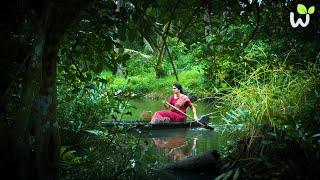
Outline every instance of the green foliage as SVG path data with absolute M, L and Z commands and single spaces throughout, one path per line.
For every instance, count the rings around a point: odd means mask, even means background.
M 74 130 L 79 130 L 96 128 L 101 126 L 101 121 L 108 119 L 112 119 L 116 120 L 121 118 L 124 114 L 130 114 L 130 109 L 133 108 L 127 101 L 132 95 L 131 91 L 126 91 L 119 89 L 115 91 L 106 87 L 104 83 L 100 82 L 94 82 L 94 81 L 87 85 L 84 83 L 79 82 L 76 87 L 72 87 L 63 85 L 59 86 L 58 91 L 58 118 L 60 122 L 63 127 L 67 127 Z M 70 93 L 64 93 L 66 92 L 72 92 Z
M 249 119 L 246 118 L 239 121 L 239 122 L 253 125 L 267 123 L 276 126 L 288 125 L 294 129 L 295 124 L 295 120 L 308 117 L 310 110 L 309 109 L 315 106 L 318 95 L 317 89 L 319 82 L 312 76 L 308 75 L 308 71 L 314 71 L 317 69 L 310 69 L 307 71 L 303 71 L 295 72 L 291 69 L 283 66 L 276 69 L 271 68 L 267 66 L 261 66 L 255 71 L 247 75 L 245 80 L 238 81 L 239 86 L 233 89 L 226 95 L 222 99 L 226 106 L 232 109 L 240 109 L 248 112 L 253 117 Z M 233 122 L 240 119 L 232 118 Z
M 124 133 L 119 133 L 115 134 L 104 132 L 96 134 L 95 132 L 92 138 L 79 142 L 78 147 L 70 146 L 72 147 L 62 147 L 61 156 L 60 155 L 61 161 L 60 179 L 87 179 L 93 177 L 101 179 L 114 179 L 118 178 L 125 179 L 130 179 L 130 177 L 135 171 L 136 166 L 134 161 L 137 157 L 135 152 L 138 147 L 139 139 L 135 138 Z
M 141 75 L 132 76 L 125 79 L 124 77 L 116 77 L 111 83 L 111 88 L 117 90 L 132 91 L 137 97 L 143 97 L 164 98 L 171 94 L 172 85 L 177 81 L 173 75 L 162 78 L 155 78 L 154 73 L 145 73 Z M 182 72 L 178 74 L 179 78 L 179 81 L 183 86 L 186 92 L 192 94 L 197 94 L 200 92 L 206 93 L 202 86 L 203 81 L 202 72 L 203 71 L 199 68 L 196 67 L 191 70 Z
M 241 78 L 237 81 L 238 87 L 230 87 L 228 91 L 221 97 L 222 110 L 221 121 L 226 126 L 222 133 L 226 131 L 238 137 L 236 142 L 230 143 L 230 146 L 226 148 L 226 152 L 232 153 L 224 156 L 236 158 L 237 165 L 225 170 L 226 172 L 218 177 L 221 178 L 234 175 L 237 167 L 243 169 L 240 176 L 256 178 L 261 177 L 277 177 L 277 175 L 268 175 L 268 171 L 281 173 L 282 175 L 295 177 L 307 173 L 303 171 L 305 165 L 300 165 L 301 161 L 310 162 L 308 166 L 310 173 L 316 173 L 315 167 L 315 163 L 319 157 L 314 153 L 320 150 L 316 148 L 312 135 L 319 131 L 320 120 L 318 111 L 320 99 L 319 92 L 319 78 L 313 75 L 318 73 L 318 66 L 310 66 L 305 70 L 296 71 L 291 67 L 287 67 L 283 65 L 277 68 L 266 66 L 260 66 L 254 71 L 246 75 L 245 79 Z M 296 172 L 290 175 L 290 168 L 296 168 Z M 281 167 L 290 161 L 290 166 Z M 310 154 L 306 158 L 304 154 Z M 291 154 L 292 150 L 296 154 Z M 294 158 L 297 156 L 302 156 L 299 158 Z

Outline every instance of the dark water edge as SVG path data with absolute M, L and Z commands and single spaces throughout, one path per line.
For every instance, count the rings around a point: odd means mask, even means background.
M 213 179 L 218 175 L 214 173 L 200 173 L 180 170 L 176 171 L 164 169 L 165 166 L 171 163 L 204 153 L 206 151 L 215 149 L 221 152 L 226 144 L 227 142 L 227 136 L 223 135 L 217 131 L 212 131 L 202 128 L 192 128 L 190 129 L 176 129 L 154 130 L 147 132 L 137 133 L 133 133 L 133 135 L 143 139 L 144 143 L 146 141 L 150 144 L 148 152 L 144 155 L 144 159 L 150 163 L 150 158 L 147 157 L 156 154 L 160 160 L 158 170 L 153 178 L 160 179 L 193 179 L 197 180 L 208 179 Z M 176 153 L 169 153 L 174 152 Z
M 198 173 L 185 171 L 181 171 L 175 170 L 177 171 L 167 170 L 162 170 L 159 174 L 159 179 L 164 180 L 175 180 L 179 179 L 188 180 L 210 180 L 215 179 L 218 175 L 214 173 Z

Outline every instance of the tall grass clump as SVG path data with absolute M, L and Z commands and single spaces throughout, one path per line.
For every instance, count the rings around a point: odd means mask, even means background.
M 312 69 L 296 71 L 289 67 L 281 66 L 278 68 L 272 68 L 266 65 L 259 67 L 245 78 L 241 80 L 237 80 L 238 86 L 231 89 L 229 93 L 222 97 L 223 106 L 227 107 L 228 111 L 223 117 L 226 123 L 244 123 L 248 129 L 253 128 L 258 125 L 267 124 L 270 126 L 285 127 L 295 127 L 297 120 L 310 119 L 310 113 L 315 110 L 319 96 L 318 88 L 319 86 L 319 78 L 311 74 Z
M 320 128 L 319 109 L 320 96 L 319 91 L 319 77 L 318 67 L 314 65 L 302 70 L 297 70 L 292 67 L 282 65 L 276 68 L 268 65 L 261 65 L 250 73 L 243 79 L 236 79 L 237 87 L 230 87 L 230 89 L 221 99 L 223 111 L 221 117 L 225 125 L 230 128 L 236 127 L 242 133 L 230 147 L 232 152 L 229 156 L 234 163 L 226 168 L 226 173 L 222 174 L 220 178 L 233 175 L 239 177 L 241 173 L 243 177 L 254 178 L 277 177 L 275 178 L 308 176 L 313 177 L 317 175 L 317 160 L 319 160 L 319 148 L 317 144 L 314 140 L 315 134 L 319 132 Z

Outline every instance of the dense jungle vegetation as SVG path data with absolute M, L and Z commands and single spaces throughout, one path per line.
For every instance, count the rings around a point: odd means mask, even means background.
M 147 0 L 143 1 L 129 0 L 110 1 L 106 0 L 76 1 L 16 1 L 5 3 L 0 12 L 3 23 L 0 27 L 1 33 L 1 108 L 1 169 L 11 177 L 23 179 L 43 178 L 48 177 L 64 179 L 86 179 L 94 177 L 105 179 L 159 179 L 155 163 L 161 161 L 155 157 L 143 160 L 142 140 L 126 133 L 126 127 L 120 127 L 113 132 L 105 131 L 102 124 L 104 120 L 118 120 L 131 115 L 135 107 L 129 100 L 160 100 L 167 99 L 171 92 L 172 84 L 178 81 L 194 102 L 205 102 L 216 110 L 211 123 L 225 127 L 222 133 L 230 137 L 230 141 L 220 151 L 222 165 L 216 179 L 254 179 L 319 178 L 320 160 L 320 1 L 286 0 L 255 0 L 227 1 L 213 0 L 189 1 Z M 290 23 L 290 12 L 294 12 L 295 19 L 310 16 L 310 23 L 305 27 L 293 28 Z M 88 141 L 84 131 L 95 137 Z

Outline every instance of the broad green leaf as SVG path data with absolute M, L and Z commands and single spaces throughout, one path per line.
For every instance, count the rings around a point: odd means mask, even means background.
M 297 10 L 299 14 L 307 14 L 307 8 L 302 4 L 298 4 L 297 6 Z
M 74 153 L 77 151 L 71 150 L 66 152 L 65 152 L 62 157 L 63 160 L 67 160 L 72 158 L 74 155 Z
M 222 180 L 226 175 L 226 173 L 222 173 L 224 174 L 220 174 L 217 178 L 214 179 L 217 180 Z
M 233 169 L 231 170 L 229 170 L 226 174 L 226 176 L 222 179 L 225 180 L 226 180 L 230 178 L 233 173 Z
M 103 132 L 98 130 L 85 130 L 85 131 L 94 135 L 98 135 L 103 134 Z
M 315 6 L 311 6 L 308 10 L 308 14 L 313 14 L 315 11 Z
M 237 169 L 233 177 L 233 180 L 237 180 L 240 174 L 240 168 L 237 168 Z

